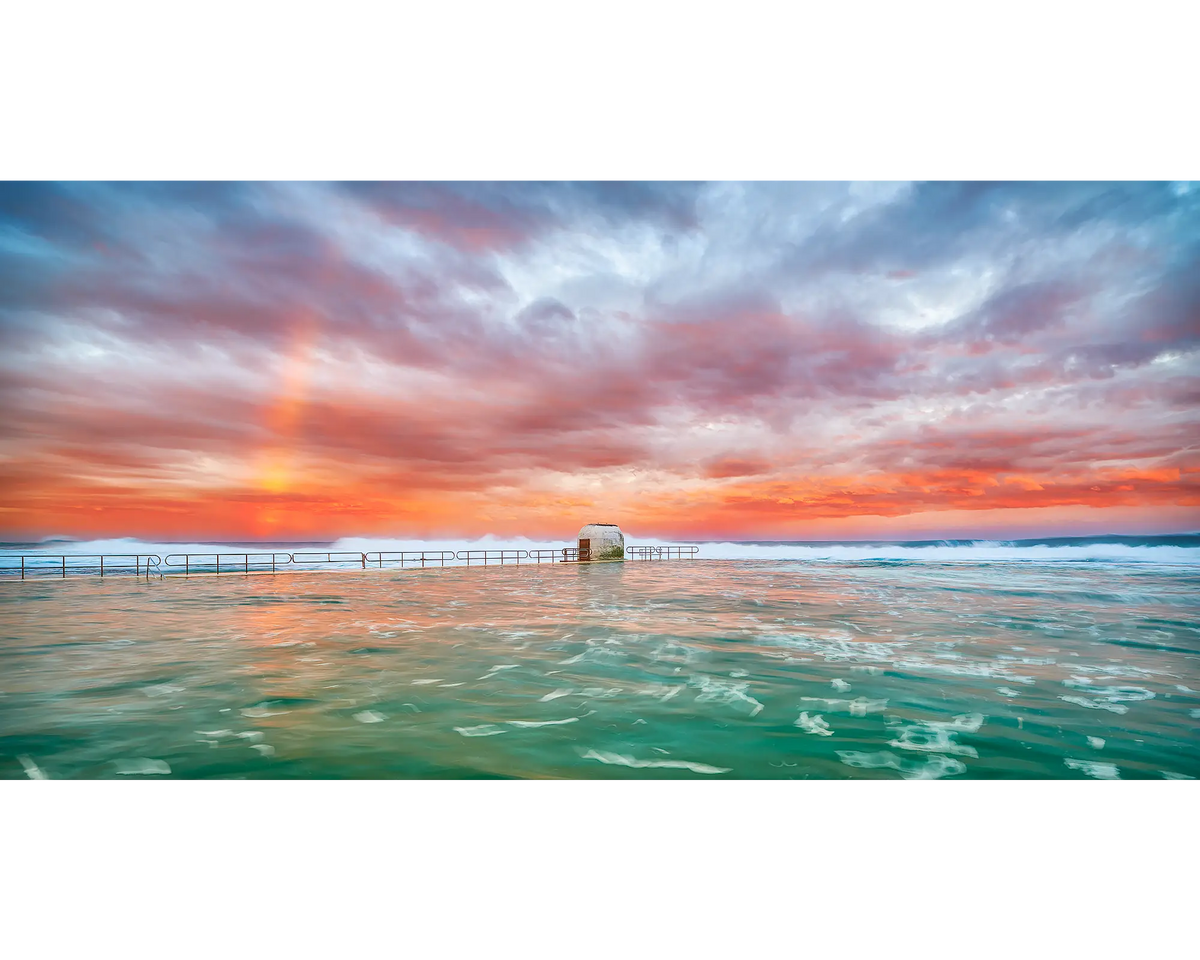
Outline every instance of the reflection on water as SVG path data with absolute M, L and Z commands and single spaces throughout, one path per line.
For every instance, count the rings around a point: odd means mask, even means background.
M 1200 589 L 1190 569 L 1112 564 L 692 562 L 167 579 L 0 583 L 0 777 L 680 777 L 685 778 L 1200 777 Z

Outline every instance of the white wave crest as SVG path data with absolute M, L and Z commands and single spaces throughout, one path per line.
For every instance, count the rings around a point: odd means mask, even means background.
M 699 559 L 763 560 L 860 561 L 898 560 L 944 562 L 962 561 L 1119 562 L 1200 565 L 1200 547 L 1174 545 L 1095 542 L 1072 544 L 1037 544 L 989 540 L 931 543 L 749 543 L 727 542 L 699 543 Z M 417 539 L 370 537 L 347 537 L 319 546 L 289 544 L 217 542 L 201 543 L 167 543 L 130 538 L 42 541 L 35 552 L 53 554 L 120 554 L 225 553 L 288 551 L 372 553 L 404 550 L 451 551 L 478 549 L 500 550 L 559 549 L 576 545 L 574 540 L 548 540 L 487 536 L 474 539 Z M 642 537 L 626 532 L 627 545 L 664 546 L 679 545 L 683 542 Z

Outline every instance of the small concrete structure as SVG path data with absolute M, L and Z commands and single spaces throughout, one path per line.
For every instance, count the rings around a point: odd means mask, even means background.
M 623 560 L 625 555 L 624 538 L 618 526 L 614 524 L 587 524 L 579 531 L 578 554 L 579 561 L 615 560 Z

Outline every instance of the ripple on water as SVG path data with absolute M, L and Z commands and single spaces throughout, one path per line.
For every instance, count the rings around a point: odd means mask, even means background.
M 464 737 L 482 737 L 498 735 L 507 732 L 502 728 L 494 724 L 486 723 L 468 727 L 454 727 L 454 730 Z
M 169 764 L 163 760 L 147 758 L 134 758 L 114 761 L 116 773 L 120 775 L 168 775 L 172 772 Z
M 966 772 L 967 768 L 963 762 L 954 758 L 941 755 L 934 755 L 922 760 L 908 760 L 886 751 L 876 752 L 844 751 L 838 750 L 837 754 L 842 763 L 854 768 L 869 769 L 894 769 L 905 779 L 937 779 L 942 777 L 956 775 Z
M 643 760 L 611 752 L 590 749 L 582 755 L 584 759 L 596 760 L 605 764 L 616 765 L 638 769 L 683 769 L 696 773 L 713 775 L 731 772 L 730 768 L 723 768 L 696 762 L 676 760 Z
M 802 712 L 794 724 L 808 733 L 823 736 L 831 736 L 833 732 L 828 723 L 818 714 L 810 718 L 807 712 Z
M 954 754 L 977 758 L 979 752 L 972 746 L 958 743 L 954 738 L 962 733 L 977 733 L 986 719 L 980 714 L 957 715 L 952 721 L 918 721 L 909 724 L 897 718 L 889 718 L 888 725 L 898 735 L 888 742 L 890 746 L 911 751 L 923 751 L 942 754 Z
M 1067 758 L 1063 761 L 1068 768 L 1079 771 L 1090 777 L 1097 779 L 1120 779 L 1119 771 L 1116 765 L 1112 763 Z

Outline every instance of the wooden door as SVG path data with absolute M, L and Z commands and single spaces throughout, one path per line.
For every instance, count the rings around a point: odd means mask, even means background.
M 590 539 L 581 538 L 579 541 L 578 550 L 578 561 L 590 561 Z

